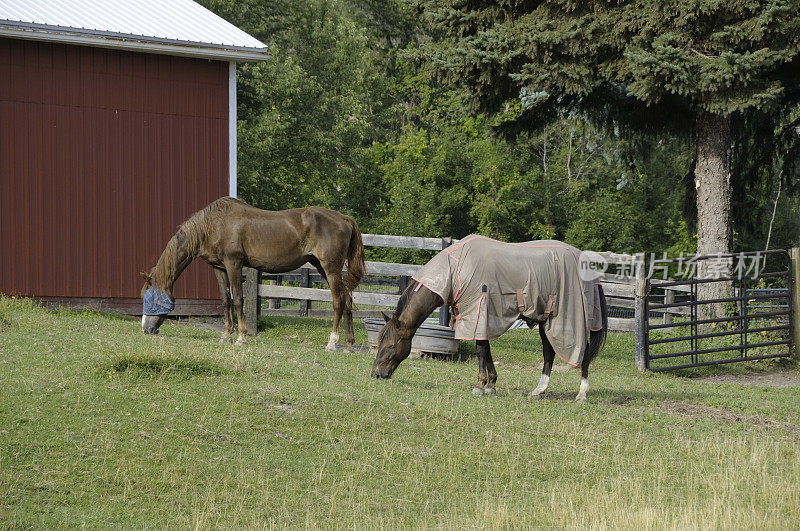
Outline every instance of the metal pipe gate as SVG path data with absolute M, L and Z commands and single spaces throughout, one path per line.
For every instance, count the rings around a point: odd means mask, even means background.
M 793 351 L 793 289 L 792 260 L 786 250 L 691 257 L 695 272 L 703 270 L 704 262 L 714 260 L 739 261 L 736 268 L 725 269 L 730 273 L 725 276 L 698 278 L 696 274 L 687 279 L 663 281 L 647 277 L 644 292 L 643 333 L 644 368 L 656 372 L 744 361 L 791 356 Z M 700 286 L 723 282 L 730 287 L 729 296 L 704 299 L 698 296 Z M 687 259 L 682 257 L 673 259 L 657 259 L 650 263 L 650 274 L 656 265 L 665 271 L 679 269 Z M 708 307 L 725 309 L 724 315 L 709 317 Z M 765 265 L 767 258 L 771 260 L 772 272 L 763 272 L 762 259 Z M 757 265 L 744 270 L 740 265 L 749 261 Z

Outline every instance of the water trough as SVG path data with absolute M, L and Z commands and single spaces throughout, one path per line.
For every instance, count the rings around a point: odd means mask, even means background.
M 416 351 L 425 354 L 440 354 L 453 355 L 457 352 L 459 344 L 458 340 L 454 339 L 454 331 L 449 327 L 425 323 L 417 330 L 412 340 L 412 353 Z M 385 323 L 383 319 L 377 318 L 367 318 L 363 319 L 367 333 L 368 341 L 372 349 L 376 349 L 378 342 L 378 335 Z

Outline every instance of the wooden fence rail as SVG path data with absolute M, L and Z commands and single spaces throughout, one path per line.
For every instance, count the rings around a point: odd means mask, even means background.
M 332 316 L 332 296 L 327 286 L 316 288 L 312 284 L 325 282 L 312 265 L 306 264 L 296 270 L 278 275 L 268 275 L 253 269 L 245 268 L 245 288 L 246 314 L 249 330 L 257 330 L 257 320 L 260 314 L 278 314 L 324 316 Z M 413 264 L 372 261 L 365 261 L 366 274 L 353 296 L 355 307 L 354 316 L 358 318 L 378 316 L 381 309 L 393 309 L 411 278 L 422 266 Z M 610 307 L 633 313 L 633 317 L 609 317 L 609 330 L 636 332 L 639 309 L 637 305 L 635 273 L 643 274 L 643 255 L 633 255 L 603 252 L 599 254 L 606 263 L 609 270 L 599 275 Z M 368 234 L 362 234 L 364 246 L 373 247 L 439 251 L 457 241 L 450 238 L 429 238 Z M 663 310 L 665 322 L 671 322 L 672 314 L 679 315 L 685 312 L 685 308 Z M 446 305 L 439 312 L 440 325 L 448 325 L 450 317 Z M 282 307 L 282 300 L 298 300 L 300 305 L 289 308 Z M 682 288 L 674 291 L 672 287 L 664 291 L 671 301 Z M 325 302 L 326 309 L 314 308 L 313 302 Z M 611 270 L 621 271 L 628 274 L 618 274 Z M 654 280 L 653 284 L 656 288 L 658 281 Z
M 286 314 L 308 316 L 329 316 L 333 313 L 329 303 L 325 309 L 314 309 L 312 302 L 332 303 L 332 296 L 329 288 L 313 288 L 313 282 L 325 282 L 312 265 L 306 264 L 296 270 L 278 275 L 269 275 L 245 267 L 245 294 L 248 329 L 255 330 L 258 316 L 262 314 Z M 365 275 L 359 287 L 353 294 L 354 316 L 358 318 L 379 316 L 381 309 L 396 308 L 400 293 L 405 289 L 410 278 L 423 266 L 413 264 L 373 261 L 365 261 Z M 362 241 L 366 247 L 375 247 L 439 251 L 453 243 L 451 238 L 430 238 L 369 234 L 362 234 Z M 440 324 L 449 324 L 449 312 L 446 307 L 439 310 Z M 299 308 L 281 308 L 281 300 L 299 300 Z M 366 286 L 395 288 L 390 291 L 365 290 Z M 263 304 L 264 299 L 268 300 L 268 307 Z M 282 285 L 286 282 L 300 285 Z M 364 305 L 372 308 L 363 309 Z M 264 279 L 270 283 L 264 284 Z

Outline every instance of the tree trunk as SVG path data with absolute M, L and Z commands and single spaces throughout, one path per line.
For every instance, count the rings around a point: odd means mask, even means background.
M 696 156 L 695 183 L 697 195 L 698 241 L 698 255 L 716 255 L 732 253 L 731 202 L 732 191 L 730 169 L 731 119 L 701 110 L 698 114 L 696 126 Z M 697 278 L 730 276 L 732 260 L 728 259 L 702 260 L 697 267 Z M 698 298 L 704 300 L 730 297 L 732 290 L 732 282 L 714 282 L 698 285 Z M 718 303 L 700 306 L 699 318 L 711 318 L 725 316 L 724 304 Z

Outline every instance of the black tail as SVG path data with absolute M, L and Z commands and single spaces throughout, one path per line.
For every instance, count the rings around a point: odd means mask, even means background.
M 602 329 L 590 332 L 590 341 L 584 357 L 583 364 L 586 365 L 602 350 L 605 345 L 608 329 L 608 315 L 606 299 L 602 285 L 598 284 L 598 294 L 600 299 L 600 303 L 602 318 Z

